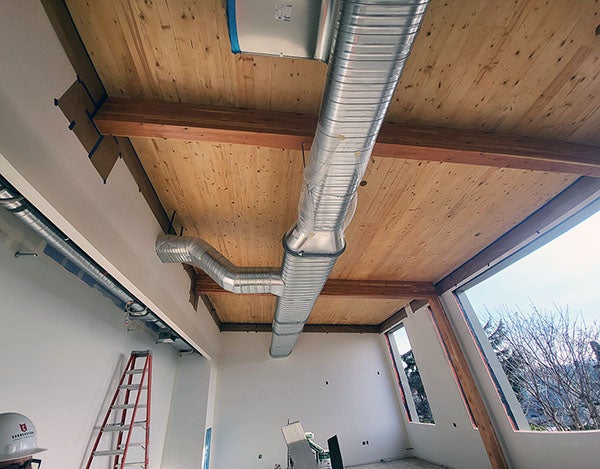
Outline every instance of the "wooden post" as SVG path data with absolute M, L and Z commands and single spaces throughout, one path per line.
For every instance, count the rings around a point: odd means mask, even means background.
M 491 419 L 467 362 L 438 295 L 428 298 L 431 312 L 451 364 L 454 370 L 459 387 L 468 405 L 477 426 L 492 467 L 494 469 L 504 469 L 508 467 L 503 451 L 494 429 Z

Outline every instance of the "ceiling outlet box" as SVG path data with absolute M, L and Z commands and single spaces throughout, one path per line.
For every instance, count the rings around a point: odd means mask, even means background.
M 337 17 L 339 0 L 228 0 L 227 7 L 229 30 L 232 52 L 315 59 L 328 62 L 334 26 Z

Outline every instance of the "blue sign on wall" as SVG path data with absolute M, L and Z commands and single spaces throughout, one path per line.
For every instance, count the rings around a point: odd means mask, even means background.
M 212 427 L 211 429 L 210 427 L 206 429 L 205 436 L 204 446 L 203 459 L 203 469 L 209 469 L 210 455 L 211 439 L 212 431 Z

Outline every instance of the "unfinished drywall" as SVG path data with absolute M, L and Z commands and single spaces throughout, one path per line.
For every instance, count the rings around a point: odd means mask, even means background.
M 269 357 L 268 348 L 270 337 L 269 333 L 225 333 L 223 341 L 223 351 L 219 363 L 216 412 L 213 433 L 212 468 L 273 469 L 276 463 L 286 468 L 286 449 L 280 428 L 289 421 L 299 420 L 306 431 L 314 432 L 316 441 L 325 444 L 331 435 L 338 435 L 345 466 L 403 457 L 407 443 L 399 406 L 394 393 L 392 374 L 387 362 L 387 353 L 380 336 L 373 334 L 302 334 L 290 358 L 274 360 Z
M 121 283 L 190 342 L 211 358 L 218 353 L 219 332 L 205 307 L 201 304 L 197 312 L 188 302 L 189 279 L 180 265 L 163 265 L 154 253 L 154 243 L 161 230 L 122 160 L 118 161 L 105 185 L 91 164 L 84 149 L 68 127 L 68 122 L 53 100 L 61 95 L 75 81 L 76 76 L 53 30 L 39 1 L 4 0 L 0 4 L 0 41 L 2 48 L 0 61 L 0 173 L 55 224 Z
M 598 445 L 600 441 L 600 431 L 578 432 L 552 432 L 514 431 L 498 394 L 477 347 L 471 336 L 469 329 L 458 304 L 452 292 L 447 292 L 442 297 L 447 313 L 465 354 L 470 364 L 496 428 L 506 456 L 513 468 L 520 469 L 527 469 L 535 467 L 553 468 L 575 467 L 583 469 L 598 468 Z
M 20 245 L 5 245 L 7 226 L 4 221 L 13 217 L 2 210 L 0 218 L 0 326 L 3 335 L 0 344 L 1 365 L 0 412 L 16 411 L 28 415 L 37 426 L 40 445 L 49 450 L 41 454 L 44 468 L 82 468 L 82 462 L 89 453 L 90 444 L 95 436 L 94 426 L 100 423 L 116 388 L 116 383 L 132 350 L 153 350 L 153 373 L 150 459 L 155 462 L 161 461 L 175 373 L 178 361 L 176 351 L 167 345 L 156 345 L 151 337 L 143 330 L 128 332 L 123 323 L 124 315 L 113 303 L 80 281 L 40 252 L 38 257 L 28 256 L 15 257 L 14 252 Z M 103 466 L 94 463 L 94 467 L 106 467 L 107 459 L 102 458 Z
M 490 466 L 479 432 L 474 429 L 441 345 L 428 308 L 424 307 L 408 315 L 404 322 L 434 419 L 436 424 L 407 423 L 407 432 L 416 457 L 450 467 L 464 469 L 482 469 Z

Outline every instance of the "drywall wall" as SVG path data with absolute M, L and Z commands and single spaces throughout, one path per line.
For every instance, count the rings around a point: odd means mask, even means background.
M 435 422 L 435 424 L 407 423 L 407 432 L 416 457 L 450 467 L 464 469 L 482 469 L 490 466 L 479 432 L 474 429 L 438 336 L 428 308 L 424 307 L 412 313 L 403 321 L 407 332 Z
M 219 373 L 213 439 L 212 468 L 273 469 L 276 463 L 286 468 L 286 449 L 280 428 L 289 421 L 299 420 L 306 431 L 314 432 L 316 441 L 325 444 L 328 438 L 337 433 L 346 466 L 402 457 L 407 444 L 399 407 L 394 391 L 392 374 L 387 362 L 387 352 L 380 336 L 372 334 L 302 334 L 290 358 L 274 360 L 268 356 L 269 333 L 225 333 L 223 339 L 223 349 L 219 363 Z
M 142 330 L 128 332 L 123 323 L 124 315 L 113 303 L 83 283 L 44 255 L 13 257 L 16 250 L 31 251 L 29 246 L 6 244 L 10 227 L 5 221 L 15 218 L 0 209 L 0 326 L 2 333 L 0 344 L 1 365 L 0 412 L 14 411 L 29 415 L 37 426 L 40 445 L 48 449 L 42 456 L 44 468 L 79 468 L 89 452 L 94 434 L 93 427 L 101 422 L 131 350 L 153 350 L 153 396 L 150 455 L 152 463 L 161 461 L 177 361 L 176 351 L 167 345 L 156 345 L 152 337 Z M 106 467 L 107 460 L 102 458 L 103 464 L 92 467 Z
M 60 97 L 75 80 L 76 76 L 38 0 L 5 0 L 0 3 L 0 42 L 2 49 L 0 60 L 0 173 L 34 205 L 106 270 L 205 355 L 212 358 L 218 354 L 219 332 L 206 309 L 201 303 L 197 312 L 188 302 L 189 278 L 179 265 L 163 265 L 154 253 L 154 243 L 161 230 L 122 160 L 118 161 L 105 185 L 92 166 L 84 149 L 68 127 L 68 122 L 53 102 L 54 98 Z
M 201 468 L 205 428 L 211 368 L 211 361 L 199 356 L 184 356 L 179 359 L 172 396 L 170 416 L 167 431 L 161 469 Z
M 522 469 L 541 467 L 552 469 L 556 468 L 573 467 L 584 469 L 598 468 L 598 447 L 600 440 L 600 431 L 578 432 L 554 432 L 514 431 L 503 407 L 498 394 L 477 347 L 471 336 L 468 326 L 453 293 L 448 291 L 442 297 L 448 316 L 474 373 L 495 426 L 506 456 L 513 468 Z

